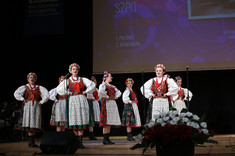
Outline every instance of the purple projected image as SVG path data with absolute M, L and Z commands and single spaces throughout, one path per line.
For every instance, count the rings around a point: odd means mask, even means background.
M 235 17 L 235 0 L 188 0 L 189 18 L 190 19 L 201 19 L 216 18 L 231 17 Z
M 101 0 L 93 2 L 94 14 L 93 18 L 94 22 L 94 42 L 93 56 L 94 62 L 94 72 L 101 72 L 108 64 L 109 70 L 114 72 L 125 71 L 138 71 L 144 68 L 147 70 L 152 70 L 153 66 L 158 63 L 162 63 L 166 64 L 169 70 L 183 70 L 185 66 L 191 63 L 193 68 L 210 68 L 211 63 L 219 65 L 218 67 L 235 67 L 235 19 L 219 19 L 195 21 L 189 21 L 187 17 L 188 16 L 187 7 L 187 0 L 131 0 Z M 99 62 L 104 58 L 110 58 L 105 61 Z M 208 61 L 210 65 L 205 65 Z

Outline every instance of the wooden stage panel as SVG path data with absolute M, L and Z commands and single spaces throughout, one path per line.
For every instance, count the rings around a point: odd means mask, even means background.
M 126 139 L 126 135 L 121 137 L 111 137 L 111 140 L 115 142 L 117 144 L 113 145 L 103 145 L 102 142 L 103 137 L 96 137 L 99 139 L 96 141 L 91 141 L 86 137 L 84 137 L 83 145 L 87 148 L 83 149 L 78 149 L 74 155 L 80 155 L 78 156 L 87 155 L 94 155 L 99 156 L 103 155 L 107 156 L 122 155 L 128 156 L 129 154 L 130 156 L 137 155 L 141 155 L 142 151 L 142 149 L 130 150 L 131 149 L 128 149 L 138 142 L 131 141 L 127 141 Z M 235 139 L 235 135 L 217 135 L 212 138 L 212 139 L 216 140 L 220 143 L 216 144 L 211 144 L 207 143 L 201 146 L 196 146 L 195 149 L 195 156 L 204 156 L 208 155 L 213 156 L 235 156 L 235 151 L 235 146 L 233 146 L 234 148 L 230 147 L 225 147 L 235 145 Z M 4 143 L 0 143 L 0 156 L 2 155 L 13 156 L 26 156 L 39 155 L 36 153 L 39 153 L 44 156 L 48 155 L 49 156 L 53 156 L 53 154 L 41 154 L 41 150 L 38 148 L 30 148 L 27 146 L 28 142 L 26 141 L 22 141 L 20 142 Z M 156 153 L 155 149 L 150 149 L 146 151 L 145 155 L 156 155 Z M 40 142 L 40 139 L 37 139 L 36 142 L 39 146 Z M 64 156 L 61 153 L 60 156 Z

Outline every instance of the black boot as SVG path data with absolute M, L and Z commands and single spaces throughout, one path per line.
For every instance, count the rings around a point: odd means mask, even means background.
M 110 140 L 109 137 L 110 133 L 106 133 L 108 134 L 104 134 L 103 144 L 109 145 L 112 144 L 116 144 Z
M 77 136 L 78 138 L 78 148 L 83 149 L 86 147 L 82 144 L 82 136 Z
M 131 132 L 127 132 L 127 140 L 130 141 L 134 141 L 134 139 Z
M 94 135 L 94 132 L 89 132 L 89 139 L 92 140 L 97 140 Z
M 29 139 L 28 146 L 31 147 L 38 147 L 38 145 L 36 145 L 34 140 L 34 136 L 30 136 L 28 137 Z
M 109 139 L 109 134 L 111 133 L 106 133 L 108 134 L 104 134 L 103 144 L 107 145 L 114 144 L 116 144 L 110 140 Z

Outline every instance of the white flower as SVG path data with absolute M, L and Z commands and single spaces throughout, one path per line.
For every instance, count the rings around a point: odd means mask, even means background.
M 182 120 L 182 121 L 186 123 L 190 120 L 186 117 L 183 117 Z
M 152 120 L 146 125 L 150 128 L 153 127 L 155 124 Z
M 160 125 L 163 121 L 163 119 L 162 118 L 158 118 L 156 121 L 156 123 L 160 123 Z
M 192 127 L 198 129 L 200 128 L 199 124 L 194 122 L 193 123 Z
M 169 114 L 169 116 L 173 119 L 175 116 L 175 114 L 171 113 L 173 114 Z
M 178 123 L 176 121 L 172 120 L 170 122 L 171 125 L 176 125 Z
M 177 122 L 181 119 L 179 117 L 175 117 L 174 116 L 173 121 Z
M 161 124 L 162 127 L 166 125 L 165 121 L 164 123 L 163 121 Z
M 181 112 L 180 117 L 185 117 L 186 115 L 186 113 L 182 113 Z
M 201 130 L 204 134 L 208 134 L 209 131 L 207 129 L 203 129 Z
M 167 116 L 165 117 L 163 117 L 164 122 L 165 121 L 168 121 L 169 119 L 169 117 Z
M 187 112 L 186 115 L 186 116 L 191 117 L 193 114 L 191 112 Z
M 196 121 L 198 121 L 200 119 L 197 115 L 193 115 L 193 119 Z
M 175 110 L 174 112 L 173 110 L 173 114 L 177 115 L 179 113 L 178 110 Z
M 201 122 L 200 124 L 202 128 L 207 128 L 207 123 L 205 122 Z

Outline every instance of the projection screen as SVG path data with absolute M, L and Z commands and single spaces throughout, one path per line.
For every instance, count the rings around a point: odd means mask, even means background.
M 93 0 L 93 73 L 102 73 L 106 70 L 112 73 L 134 73 L 142 71 L 151 72 L 156 64 L 162 63 L 166 65 L 167 71 L 184 71 L 187 65 L 192 70 L 234 69 L 235 69 L 235 18 L 234 0 L 225 0 L 226 5 L 212 3 L 215 1 L 195 0 L 193 4 L 190 0 L 99 0 Z M 205 6 L 213 9 L 209 14 L 205 11 Z M 229 14 L 229 18 L 220 15 L 225 13 Z M 200 13 L 200 16 L 196 16 L 196 13 Z M 193 18 L 194 14 L 197 18 Z M 192 14 L 191 10 L 195 11 Z M 191 6 L 194 4 L 198 6 Z

